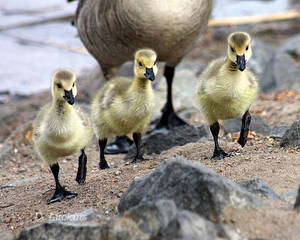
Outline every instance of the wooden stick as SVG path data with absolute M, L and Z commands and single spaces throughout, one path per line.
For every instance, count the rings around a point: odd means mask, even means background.
M 275 21 L 279 21 L 293 19 L 300 18 L 300 11 L 298 10 L 290 10 L 288 11 L 281 12 L 279 13 L 269 14 L 257 16 L 239 17 L 236 17 L 220 19 L 211 19 L 208 24 L 209 27 L 228 26 L 239 25 L 257 23 L 270 22 Z
M 61 43 L 46 41 L 37 40 L 32 38 L 25 37 L 21 37 L 15 34 L 9 33 L 5 33 L 5 35 L 9 36 L 22 41 L 26 42 L 31 43 L 48 46 L 60 49 L 62 49 L 73 52 L 83 54 L 88 54 L 88 51 L 85 49 L 86 48 L 73 46 Z
M 23 27 L 35 25 L 51 22 L 56 21 L 69 20 L 73 19 L 74 15 L 74 13 L 66 13 L 68 14 L 64 14 L 56 16 L 50 17 L 46 17 L 41 19 L 28 21 L 23 22 L 19 23 L 16 23 L 5 26 L 0 26 L 0 31 L 3 31 L 11 29 Z

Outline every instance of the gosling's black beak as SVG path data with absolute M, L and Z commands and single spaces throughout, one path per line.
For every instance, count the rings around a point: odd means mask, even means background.
M 244 71 L 246 67 L 246 63 L 245 54 L 241 55 L 237 55 L 237 64 L 238 68 L 240 71 Z
M 75 101 L 74 94 L 73 96 L 72 88 L 70 91 L 64 90 L 65 94 L 64 96 L 63 96 L 66 101 L 71 105 L 73 105 Z
M 144 75 L 146 78 L 152 81 L 155 80 L 155 76 L 153 70 L 153 68 L 146 68 L 146 73 Z

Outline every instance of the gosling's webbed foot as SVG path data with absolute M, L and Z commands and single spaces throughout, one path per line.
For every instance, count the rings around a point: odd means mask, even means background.
M 128 153 L 129 150 L 131 145 L 133 144 L 133 141 L 129 138 L 126 136 L 118 136 L 115 141 L 106 146 L 104 153 L 107 154 L 113 154 Z
M 104 161 L 100 161 L 99 166 L 99 170 L 103 170 L 109 168 L 110 168 L 107 162 L 106 161 L 105 159 Z
M 229 155 L 221 149 L 218 150 L 215 150 L 212 157 L 209 159 L 214 160 L 221 160 L 225 158 L 225 157 Z
M 48 200 L 48 204 L 49 204 L 65 199 L 70 199 L 75 197 L 79 194 L 76 193 L 73 193 L 68 191 L 63 188 L 65 187 L 61 187 L 61 188 L 56 189 L 54 194 L 51 199 Z
M 77 177 L 76 175 L 76 180 L 78 183 L 79 184 L 83 184 L 85 182 L 86 178 L 87 167 L 86 166 L 87 161 L 87 157 L 84 152 L 83 150 L 79 158 L 78 168 Z

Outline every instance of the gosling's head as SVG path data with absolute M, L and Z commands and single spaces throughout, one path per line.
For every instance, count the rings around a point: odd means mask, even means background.
M 152 81 L 154 80 L 158 70 L 156 64 L 157 55 L 156 54 L 153 50 L 149 49 L 140 49 L 142 50 L 138 50 L 135 54 L 134 69 L 135 76 L 141 79 L 148 79 Z
M 240 71 L 244 71 L 246 67 L 246 64 L 251 57 L 252 55 L 251 42 L 251 38 L 249 34 L 245 32 L 234 32 L 229 35 L 228 40 L 228 56 L 231 61 L 237 64 L 237 66 Z
M 52 80 L 52 95 L 55 99 L 63 101 L 67 101 L 70 105 L 73 105 L 75 101 L 75 97 L 77 93 L 77 89 L 75 84 L 76 78 L 75 74 L 73 71 L 64 69 L 63 70 L 59 70 L 54 73 Z

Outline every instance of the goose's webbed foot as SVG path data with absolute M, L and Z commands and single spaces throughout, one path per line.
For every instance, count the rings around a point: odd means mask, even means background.
M 169 130 L 179 126 L 188 125 L 188 123 L 187 123 L 179 117 L 178 116 L 174 111 L 170 111 L 170 109 L 165 110 L 162 110 L 163 113 L 159 122 L 155 127 L 155 128 L 150 131 L 152 132 L 156 132 L 162 130 L 162 129 Z M 166 108 L 165 106 L 164 108 Z
M 106 146 L 104 153 L 107 154 L 115 154 L 126 153 L 129 151 L 130 147 L 133 143 L 133 141 L 129 138 L 126 136 L 117 136 L 114 142 L 113 142 Z

